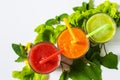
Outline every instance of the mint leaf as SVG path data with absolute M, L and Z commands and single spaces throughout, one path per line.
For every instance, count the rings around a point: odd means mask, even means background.
M 13 49 L 17 55 L 23 57 L 27 57 L 26 53 L 27 55 L 27 53 L 25 49 L 25 46 L 24 46 L 20 44 L 14 44 L 13 42 L 12 47 Z
M 68 80 L 69 77 L 68 72 L 69 71 L 63 71 L 61 75 L 59 80 Z
M 45 22 L 46 25 L 50 25 L 51 26 L 58 23 L 56 19 L 53 18 L 48 20 Z
M 25 50 L 25 46 L 24 46 L 20 44 L 14 44 L 13 42 L 12 47 L 13 49 L 18 56 L 19 56 L 17 60 L 14 61 L 19 62 L 23 62 L 27 57 L 27 51 Z
M 73 80 L 93 80 L 91 79 L 96 80 L 102 80 L 101 73 L 101 71 L 100 64 L 96 64 L 92 62 L 88 61 L 87 62 L 80 59 L 77 59 L 76 61 L 75 59 L 71 67 L 71 71 L 69 73 L 69 77 Z
M 117 67 L 118 63 L 118 59 L 117 55 L 116 55 L 111 52 L 109 54 L 105 54 L 107 55 L 103 57 L 102 56 L 100 60 L 102 65 L 108 68 L 113 69 L 119 69 Z
M 12 44 L 12 47 L 15 52 L 18 56 L 22 56 L 21 53 L 20 45 L 16 44 Z
M 66 13 L 62 13 L 64 14 L 59 15 L 57 18 L 58 21 L 62 21 L 64 19 L 62 18 L 67 18 L 68 16 L 68 14 Z
M 19 57 L 14 61 L 17 62 L 22 62 L 26 60 L 26 58 L 24 57 Z

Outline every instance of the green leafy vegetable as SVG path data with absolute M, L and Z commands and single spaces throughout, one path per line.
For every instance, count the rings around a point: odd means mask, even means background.
M 61 32 L 62 31 L 66 28 L 64 25 L 59 25 L 61 24 L 56 25 L 56 28 L 52 27 L 54 26 L 50 26 L 43 24 L 39 26 L 35 29 L 35 32 L 39 33 L 38 34 L 36 37 L 35 41 L 34 42 L 35 44 L 43 41 L 47 41 L 52 43 L 55 44 L 58 36 Z
M 66 13 L 64 13 L 58 16 L 56 16 L 56 18 L 58 22 L 63 21 L 63 18 L 67 18 L 69 15 Z
M 120 26 L 120 22 L 119 24 L 120 20 L 120 13 L 117 9 L 118 5 L 116 3 L 112 3 L 108 0 L 107 0 L 103 3 L 99 5 L 95 8 L 93 4 L 93 0 L 89 0 L 89 3 L 83 2 L 82 6 L 76 7 L 73 8 L 73 9 L 75 12 L 70 15 L 69 18 L 69 22 L 74 26 L 78 26 L 82 28 L 84 28 L 85 25 L 83 25 L 84 22 L 85 24 L 88 18 L 96 13 L 101 13 L 99 12 L 104 13 L 105 13 L 111 16 L 115 21 L 118 27 Z M 85 6 L 86 4 L 87 6 L 88 7 Z
M 79 11 L 81 13 L 86 11 L 90 9 L 93 9 L 94 7 L 93 0 L 89 0 L 89 3 L 85 2 L 82 2 L 82 6 L 78 6 L 73 8 L 74 11 Z
M 88 9 L 93 9 L 94 7 L 94 0 L 89 0 L 88 5 Z
M 63 21 L 63 18 L 67 18 L 68 16 L 68 14 L 64 13 L 60 15 L 55 17 L 55 18 L 50 19 L 45 22 L 45 24 L 43 24 L 39 25 L 36 29 L 35 27 L 35 33 L 36 31 L 38 35 L 36 37 L 34 42 L 35 44 L 43 41 L 47 41 L 52 43 L 55 44 L 58 36 L 64 29 L 66 29 L 65 25 L 60 24 L 60 21 Z
M 96 80 L 102 80 L 102 78 L 101 71 L 102 71 L 100 66 L 102 65 L 108 68 L 113 69 L 117 69 L 118 62 L 118 58 L 117 55 L 116 55 L 111 52 L 103 57 L 100 56 L 101 51 L 100 51 L 101 49 L 99 45 L 94 45 L 96 46 L 91 46 L 89 50 L 85 56 L 85 58 L 79 59 L 74 60 L 73 64 L 69 67 L 71 67 L 70 72 L 69 71 L 67 72 L 63 72 L 61 75 L 60 80 L 64 80 L 65 77 L 65 80 L 68 80 L 68 78 L 71 78 L 72 80 L 76 80 L 80 79 L 85 80 L 93 80 L 91 79 Z M 67 74 L 67 78 L 66 77 Z
M 72 67 L 71 65 L 71 70 L 69 74 L 70 78 L 73 80 L 81 80 L 79 79 L 86 80 L 93 80 L 91 79 L 96 80 L 102 80 L 101 73 L 100 63 L 99 65 L 92 62 L 86 61 L 80 60 L 82 59 L 76 59 L 78 60 L 74 60 Z
M 90 61 L 94 61 L 95 59 L 99 61 L 100 57 L 100 51 L 101 49 L 99 45 L 98 44 L 94 46 L 90 46 L 90 48 L 86 55 L 85 55 L 88 60 Z
M 51 35 L 54 35 L 54 30 L 53 26 L 45 25 L 46 24 L 42 24 L 38 26 L 35 30 L 35 32 L 39 33 L 38 34 L 34 42 L 35 44 L 39 42 L 45 41 L 49 41 L 50 43 L 50 39 L 54 37 Z
M 87 6 L 88 6 L 86 2 L 84 2 L 83 1 L 82 6 L 78 6 L 73 8 L 74 11 L 80 11 L 81 14 L 82 12 L 87 10 Z
M 51 19 L 47 20 L 45 24 L 47 25 L 51 25 L 49 26 L 56 24 L 57 24 L 57 20 L 55 19 Z
M 50 77 L 46 74 L 39 74 L 34 72 L 28 64 L 27 64 L 23 67 L 22 71 L 13 71 L 12 75 L 13 77 L 18 79 L 21 80 L 48 80 L 48 77 Z
M 19 62 L 23 62 L 26 58 L 27 60 L 27 51 L 25 50 L 25 46 L 24 46 L 20 44 L 12 44 L 12 47 L 16 54 L 19 56 L 17 60 L 14 61 Z
M 33 75 L 34 75 L 32 70 L 29 65 L 25 65 L 27 66 L 23 67 L 22 71 L 13 71 L 13 74 L 12 74 L 14 78 L 17 78 L 21 80 L 29 80 L 33 79 Z
M 103 57 L 102 56 L 100 60 L 102 65 L 108 68 L 113 69 L 119 69 L 117 67 L 118 63 L 118 59 L 117 55 L 116 55 L 111 52 L 109 54 L 105 54 L 107 55 Z
M 107 54 L 103 57 L 100 56 L 101 50 L 100 52 L 101 48 L 100 49 L 99 45 L 95 45 L 97 46 L 90 47 L 90 48 L 86 55 L 86 58 L 90 61 L 94 62 L 96 60 L 97 61 L 102 65 L 108 68 L 113 69 L 117 69 L 118 63 L 118 59 L 117 55 L 113 54 L 113 52 L 111 52 Z
M 87 59 L 83 60 L 85 59 L 81 60 L 83 59 L 76 59 L 70 67 L 71 68 L 70 71 L 64 71 L 61 75 L 59 80 L 68 80 L 70 78 L 73 80 L 102 80 L 101 69 L 100 65 L 98 62 L 97 64 L 89 61 Z
M 68 80 L 69 77 L 68 72 L 69 71 L 64 71 L 61 75 L 59 80 Z

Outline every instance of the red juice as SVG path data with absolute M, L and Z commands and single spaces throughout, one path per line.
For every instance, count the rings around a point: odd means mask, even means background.
M 40 62 L 40 61 L 45 59 L 53 54 L 58 51 L 56 47 L 52 44 L 48 42 L 40 42 L 42 43 L 37 44 L 31 48 L 29 55 L 29 59 L 28 57 L 29 61 L 29 63 L 33 70 L 38 73 L 50 73 L 51 72 L 57 68 L 60 62 L 60 56 L 58 55 L 48 61 L 43 64 L 38 63 Z

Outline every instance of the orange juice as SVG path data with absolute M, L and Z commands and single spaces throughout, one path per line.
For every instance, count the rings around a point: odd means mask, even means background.
M 72 58 L 72 59 L 81 57 L 82 56 L 88 51 L 89 45 L 89 41 L 87 37 L 86 36 L 86 35 L 81 29 L 77 28 L 71 28 L 72 32 L 73 32 L 75 37 L 77 40 L 77 42 L 76 43 L 72 43 L 72 37 L 68 29 L 64 30 L 59 36 L 57 42 L 58 48 L 62 50 L 64 50 L 64 52 L 62 54 L 68 58 Z

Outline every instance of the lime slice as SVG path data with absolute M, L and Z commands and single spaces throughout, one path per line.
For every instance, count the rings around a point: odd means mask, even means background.
M 107 24 L 111 25 L 107 28 L 104 28 L 98 32 L 91 36 L 90 35 L 90 40 L 92 40 L 94 42 L 99 43 L 103 43 L 108 41 L 112 39 L 115 34 L 116 30 L 116 25 L 113 19 L 108 15 L 104 13 L 98 13 L 89 18 L 86 24 L 85 31 L 86 29 L 87 34 L 91 33 L 92 32 L 106 24 Z

